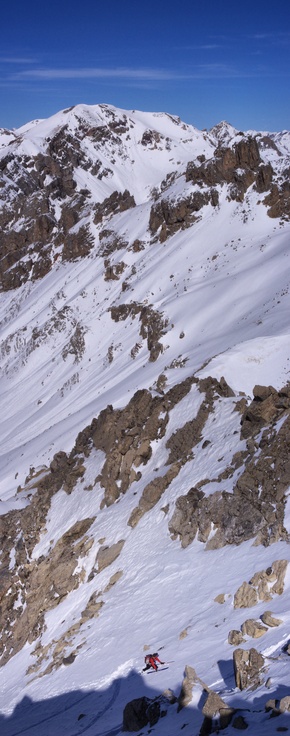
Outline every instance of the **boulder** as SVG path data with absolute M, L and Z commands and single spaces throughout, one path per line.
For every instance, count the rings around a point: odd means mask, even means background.
M 287 560 L 276 560 L 272 565 L 272 571 L 275 576 L 276 580 L 272 588 L 272 592 L 281 595 L 284 590 L 284 583 L 288 562 Z
M 284 622 L 282 620 L 277 618 L 273 617 L 271 611 L 265 611 L 260 617 L 262 621 L 266 626 L 271 627 L 275 627 L 280 625 Z
M 232 727 L 239 730 L 246 730 L 248 727 L 248 725 L 245 719 L 242 715 L 237 715 L 232 722 Z
M 192 691 L 194 686 L 198 680 L 196 673 L 193 667 L 186 665 L 185 667 L 184 678 L 182 684 L 181 690 L 178 699 L 178 711 L 187 706 L 191 702 L 192 698 Z
M 205 702 L 203 706 L 202 711 L 204 718 L 200 733 L 200 736 L 205 736 L 208 734 L 212 733 L 213 727 L 213 720 L 215 720 L 215 726 L 219 729 L 225 729 L 230 723 L 235 712 L 235 710 L 227 705 L 218 694 L 213 691 L 209 691 Z M 218 726 L 217 726 L 216 721 L 218 721 Z
M 237 630 L 232 630 L 229 632 L 228 639 L 228 643 L 231 645 L 237 646 L 243 642 L 245 641 L 241 631 Z
M 248 619 L 242 624 L 241 631 L 242 629 L 242 634 L 245 635 L 249 636 L 253 638 L 259 638 L 265 634 L 268 630 L 267 626 L 263 626 L 260 622 L 253 619 Z
M 245 581 L 244 581 L 236 592 L 234 596 L 234 608 L 245 608 L 255 606 L 258 602 L 258 596 L 257 592 L 254 587 Z
M 286 695 L 288 696 L 284 696 L 280 701 L 279 705 L 279 709 L 281 713 L 289 712 L 290 710 L 290 695 Z
M 241 649 L 236 649 L 233 654 L 234 671 L 235 677 L 236 685 L 241 691 L 248 688 L 255 689 L 262 683 L 262 674 L 264 667 L 264 658 L 258 651 L 252 648 L 248 651 Z
M 216 602 L 220 604 L 224 604 L 225 602 L 225 595 L 224 593 L 220 593 L 222 594 L 218 594 L 214 599 L 214 602 Z
M 142 728 L 148 724 L 148 718 L 146 713 L 149 701 L 147 697 L 142 697 L 133 700 L 126 704 L 123 713 L 123 730 L 131 732 L 138 731 Z
M 130 732 L 135 732 L 149 725 L 151 728 L 158 722 L 159 718 L 166 716 L 168 707 L 176 703 L 177 699 L 172 690 L 171 689 L 167 689 L 160 695 L 154 698 L 142 696 L 127 703 L 123 711 L 123 731 Z

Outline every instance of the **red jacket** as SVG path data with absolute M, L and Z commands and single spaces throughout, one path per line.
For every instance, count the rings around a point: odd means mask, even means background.
M 145 659 L 145 663 L 150 665 L 152 668 L 156 670 L 157 668 L 157 662 L 161 664 L 163 664 L 163 663 L 158 656 L 148 655 L 146 655 Z

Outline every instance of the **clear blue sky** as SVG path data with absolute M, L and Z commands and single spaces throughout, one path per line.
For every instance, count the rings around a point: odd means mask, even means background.
M 38 0 L 6 0 L 1 4 L 0 91 L 0 127 L 17 127 L 32 119 L 46 117 L 63 108 L 83 102 L 88 104 L 109 103 L 123 108 L 170 112 L 201 129 L 210 127 L 224 119 L 239 129 L 281 130 L 290 128 L 290 5 L 289 0 L 277 0 L 271 3 L 266 0 L 174 0 L 55 0 L 43 3 Z

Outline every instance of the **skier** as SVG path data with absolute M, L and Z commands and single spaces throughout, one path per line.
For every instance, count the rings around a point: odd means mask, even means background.
M 158 653 L 152 653 L 154 654 L 149 654 L 145 656 L 145 665 L 146 665 L 143 671 L 145 671 L 151 668 L 151 667 L 156 671 L 158 670 L 157 661 L 160 665 L 165 663 L 160 660 Z

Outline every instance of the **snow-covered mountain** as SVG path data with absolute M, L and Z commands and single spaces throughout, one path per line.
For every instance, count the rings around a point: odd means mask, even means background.
M 168 736 L 205 734 L 222 727 L 227 735 L 247 726 L 247 733 L 266 736 L 289 727 L 289 598 L 290 468 L 289 464 L 290 386 L 289 295 L 290 133 L 241 132 L 224 121 L 209 131 L 200 131 L 169 114 L 119 110 L 109 105 L 79 105 L 13 131 L 0 130 L 1 345 L 0 496 L 1 556 L 0 560 L 1 682 L 0 725 L 4 736 L 15 734 L 115 736 L 125 730 Z M 145 653 L 156 650 L 167 664 L 157 673 L 142 673 Z M 123 716 L 124 706 L 136 699 Z

